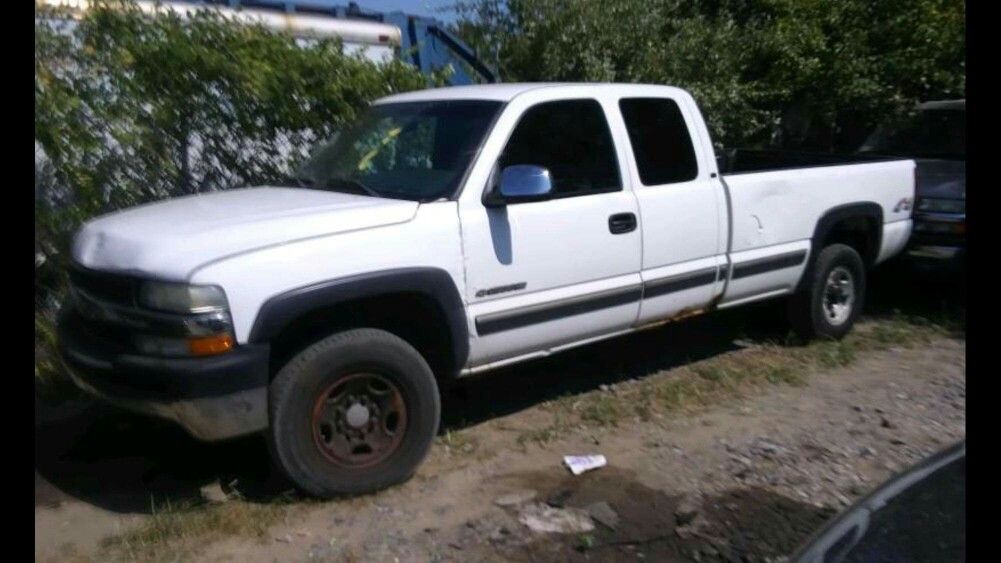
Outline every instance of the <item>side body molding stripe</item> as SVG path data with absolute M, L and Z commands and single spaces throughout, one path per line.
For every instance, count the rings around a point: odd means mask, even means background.
M 704 269 L 644 283 L 644 289 L 643 298 L 649 298 L 656 297 L 713 283 L 717 280 L 718 266 Z
M 606 291 L 500 312 L 483 315 L 476 318 L 476 326 L 478 334 L 485 335 L 576 315 L 636 302 L 640 300 L 642 295 L 642 285 L 638 285 Z
M 639 300 L 658 297 L 681 291 L 714 283 L 727 277 L 728 265 L 721 265 L 647 282 L 643 284 L 586 295 L 483 315 L 476 318 L 477 333 L 482 336 L 555 320 L 570 316 L 587 313 L 635 302 Z M 808 252 L 802 250 L 732 265 L 732 279 L 750 276 L 799 265 L 805 261 Z
M 465 308 L 457 288 L 450 275 L 442 269 L 417 267 L 386 270 L 355 275 L 322 282 L 288 291 L 271 297 L 262 305 L 250 333 L 249 343 L 268 342 L 298 318 L 313 311 L 358 299 L 394 294 L 420 294 L 431 298 L 440 307 L 448 325 L 446 329 L 450 337 L 453 360 L 453 373 L 444 375 L 456 375 L 467 362 L 469 353 L 469 338 Z
M 806 249 L 800 251 L 792 252 L 739 263 L 733 265 L 732 279 L 737 279 L 767 272 L 799 265 L 806 259 L 807 253 Z

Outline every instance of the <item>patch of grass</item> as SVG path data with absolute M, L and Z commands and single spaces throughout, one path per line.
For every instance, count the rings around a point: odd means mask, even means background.
M 873 323 L 857 335 L 849 335 L 848 340 L 860 340 L 874 347 L 887 347 L 891 346 L 910 347 L 927 342 L 934 335 L 947 335 L 955 332 L 954 328 L 950 322 L 937 322 L 922 317 L 908 316 L 898 314 L 893 316 Z
M 559 434 L 558 429 L 554 426 L 550 425 L 545 427 L 527 430 L 519 433 L 516 439 L 517 444 L 523 448 L 529 443 L 533 443 L 539 445 L 544 445 L 556 439 Z
M 730 373 L 722 363 L 709 361 L 691 366 L 690 370 L 703 379 L 715 384 L 724 384 L 733 379 L 735 375 Z
M 570 413 L 578 409 L 581 396 L 570 393 L 565 393 L 554 399 L 543 404 L 543 409 L 559 414 L 565 414 Z
M 778 365 L 770 365 L 765 367 L 764 376 L 769 383 L 776 384 L 785 384 L 797 386 L 805 385 L 806 381 L 806 374 L 801 370 L 791 365 L 782 364 Z
M 593 549 L 597 544 L 597 543 L 593 535 L 589 534 L 581 534 L 576 540 L 573 548 L 580 552 L 584 552 Z
M 608 392 L 599 392 L 596 396 L 592 396 L 582 404 L 580 411 L 580 418 L 585 424 L 602 427 L 607 426 L 617 426 L 620 419 L 627 415 L 628 411 L 623 401 L 613 394 Z
M 548 403 L 545 408 L 554 413 L 552 424 L 522 432 L 518 437 L 518 444 L 536 443 L 543 445 L 558 439 L 567 432 L 578 427 L 616 427 L 626 417 L 637 416 L 646 421 L 663 414 L 679 414 L 743 394 L 763 385 L 805 385 L 811 372 L 820 369 L 833 369 L 851 365 L 865 352 L 913 346 L 928 342 L 934 337 L 950 333 L 942 325 L 923 319 L 899 315 L 888 319 L 871 320 L 859 325 L 842 340 L 818 340 L 804 344 L 791 337 L 775 342 L 763 342 L 753 347 L 703 360 L 669 372 L 652 376 L 636 384 L 616 386 L 614 391 L 596 390 L 576 395 L 567 395 Z
M 859 347 L 858 343 L 847 340 L 834 341 L 832 340 L 818 342 L 810 347 L 812 359 L 820 366 L 828 369 L 847 366 L 855 361 Z
M 707 399 L 707 393 L 713 384 L 704 379 L 688 377 L 683 372 L 679 377 L 666 379 L 659 381 L 651 382 L 652 393 L 658 400 L 660 406 L 668 411 L 680 410 L 687 406 L 704 404 Z
M 549 443 L 556 440 L 576 425 L 580 424 L 580 412 L 587 409 L 586 403 L 594 400 L 599 392 L 577 395 L 570 393 L 564 394 L 552 400 L 548 401 L 542 405 L 543 410 L 552 413 L 552 421 L 548 424 L 520 432 L 516 438 L 517 444 L 523 449 L 529 444 L 544 446 Z
M 643 422 L 647 422 L 652 419 L 654 414 L 652 405 L 649 396 L 645 395 L 634 404 L 634 410 L 637 417 Z
M 479 440 L 467 431 L 459 431 L 450 429 L 437 439 L 441 444 L 446 447 L 448 452 L 465 453 L 474 453 L 479 448 Z
M 700 395 L 704 395 L 710 390 L 724 390 L 735 391 L 747 383 L 754 383 L 762 380 L 772 383 L 801 384 L 803 380 L 802 362 L 796 355 L 788 352 L 786 348 L 773 344 L 767 344 L 754 349 L 728 356 L 713 358 L 693 365 L 688 368 L 704 382 Z
M 175 505 L 168 502 L 161 506 L 154 506 L 150 517 L 137 527 L 105 539 L 101 546 L 110 554 L 119 554 L 128 560 L 151 560 L 174 559 L 180 557 L 186 545 L 194 541 L 203 542 L 229 536 L 254 537 L 264 537 L 269 528 L 286 517 L 290 507 L 282 503 L 258 504 L 236 500 L 212 505 L 184 503 Z
M 523 431 L 516 438 L 517 444 L 523 449 L 529 444 L 534 444 L 543 446 L 557 439 L 564 434 L 573 426 L 570 421 L 571 417 L 567 412 L 562 412 L 558 411 L 553 413 L 553 421 L 547 425 Z

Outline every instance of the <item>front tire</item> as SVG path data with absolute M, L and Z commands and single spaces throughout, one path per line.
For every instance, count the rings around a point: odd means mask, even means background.
M 308 494 L 326 498 L 341 494 L 357 494 L 376 491 L 408 480 L 426 456 L 438 428 L 441 407 L 438 388 L 432 371 L 422 356 L 405 341 L 388 332 L 372 329 L 355 329 L 332 335 L 304 349 L 281 369 L 270 385 L 270 426 L 267 434 L 270 451 L 277 465 L 291 481 Z
M 864 302 L 866 285 L 864 264 L 858 252 L 851 247 L 843 244 L 833 244 L 822 249 L 811 271 L 806 272 L 808 278 L 805 290 L 793 296 L 789 301 L 789 317 L 794 330 L 800 337 L 809 340 L 817 337 L 839 339 L 850 331 L 858 317 Z

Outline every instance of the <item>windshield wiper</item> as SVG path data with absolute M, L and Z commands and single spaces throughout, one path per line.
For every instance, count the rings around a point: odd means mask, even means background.
M 338 189 L 345 189 L 353 192 L 359 195 L 367 195 L 373 197 L 383 197 L 380 193 L 361 182 L 352 178 L 340 176 L 329 177 L 323 184 L 322 188 L 327 189 L 331 188 Z

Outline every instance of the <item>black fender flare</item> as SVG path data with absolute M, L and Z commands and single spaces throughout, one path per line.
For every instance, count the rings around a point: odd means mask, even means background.
M 863 256 L 864 262 L 868 268 L 878 255 L 882 242 L 883 210 L 878 203 L 868 201 L 864 202 L 856 202 L 837 206 L 824 213 L 817 222 L 811 240 L 811 249 L 804 273 L 795 291 L 803 291 L 809 278 L 806 274 L 812 270 L 815 264 L 820 247 L 833 228 L 842 220 L 860 217 L 873 220 L 877 226 L 873 243 L 874 255 L 871 259 Z
M 294 289 L 272 296 L 262 305 L 254 321 L 249 338 L 249 343 L 263 343 L 273 339 L 298 318 L 313 311 L 364 298 L 403 293 L 420 294 L 430 298 L 439 306 L 446 320 L 452 348 L 452 375 L 457 374 L 469 358 L 469 334 L 465 307 L 454 281 L 445 270 L 431 267 L 413 267 L 370 272 L 324 281 Z

